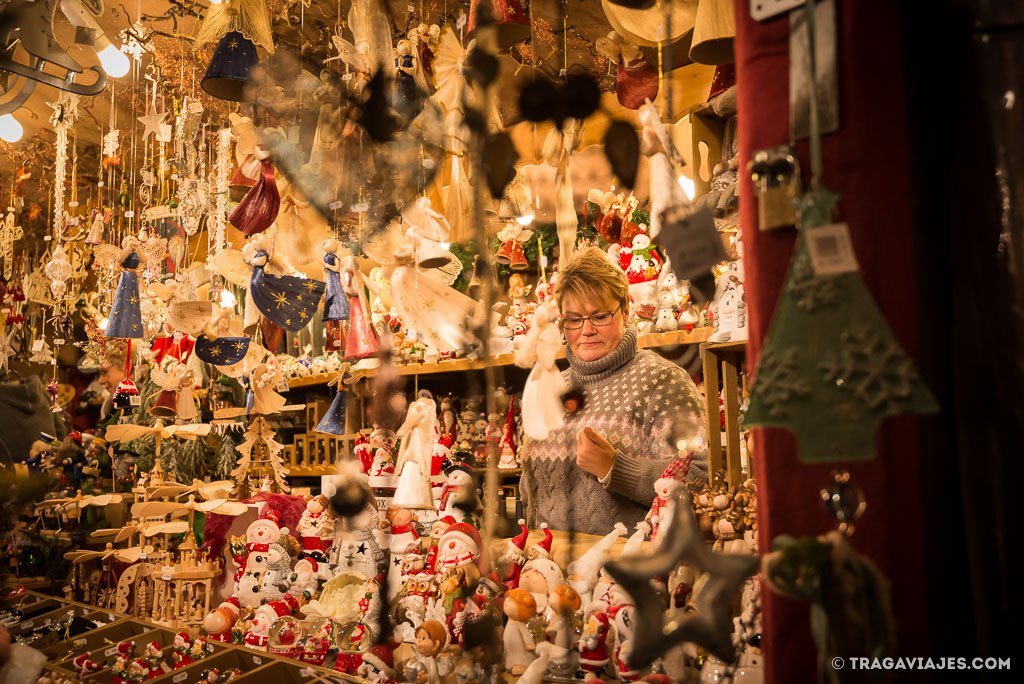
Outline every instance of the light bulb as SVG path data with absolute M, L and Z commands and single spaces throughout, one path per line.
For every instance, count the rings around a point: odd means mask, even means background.
M 530 225 L 534 220 L 536 214 L 530 213 L 516 218 L 517 224 L 524 226 Z
M 679 184 L 688 198 L 692 201 L 695 195 L 695 186 L 694 182 L 685 176 L 680 175 L 678 179 Z
M 0 117 L 0 138 L 7 142 L 12 143 L 19 141 L 23 134 L 23 126 L 10 114 L 5 114 Z
M 109 323 L 109 318 L 105 317 L 100 322 L 100 323 L 99 327 L 103 330 L 105 331 Z
M 237 299 L 233 293 L 229 290 L 225 289 L 220 294 L 220 301 L 223 307 L 231 308 L 235 306 L 237 302 Z
M 440 245 L 442 249 L 447 250 L 451 247 L 449 242 L 441 242 Z
M 127 56 L 118 49 L 111 43 L 97 53 L 103 69 L 109 77 L 118 78 L 124 76 L 129 72 L 131 64 Z

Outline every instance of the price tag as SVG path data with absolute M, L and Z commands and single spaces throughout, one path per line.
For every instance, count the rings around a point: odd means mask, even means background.
M 26 631 L 32 628 L 34 624 L 34 621 L 29 620 L 31 621 L 28 621 L 24 622 L 20 625 L 21 629 Z
M 71 201 L 73 202 L 69 202 L 68 206 L 73 208 L 79 206 L 79 202 L 75 201 Z
M 181 672 L 176 675 L 172 678 L 172 682 L 176 684 L 185 680 L 188 676 L 188 672 Z
M 364 202 L 360 202 L 352 206 L 352 210 L 358 212 L 363 212 L 368 211 L 369 207 L 368 203 Z
M 12 212 L 16 210 L 15 209 L 13 206 L 8 206 L 7 209 L 8 212 Z
M 141 406 L 141 397 L 137 394 L 131 396 L 130 401 L 131 406 Z
M 108 618 L 110 621 L 114 621 L 117 619 L 115 615 L 111 613 L 108 613 Z M 140 556 L 141 558 L 141 553 Z
M 301 668 L 299 671 L 300 676 L 306 678 L 315 676 L 315 673 L 309 668 Z
M 341 209 L 344 207 L 344 203 L 341 201 L 334 201 L 329 204 L 329 210 L 336 211 Z
M 855 272 L 859 269 L 852 245 L 847 224 L 839 223 L 808 229 L 804 231 L 813 270 L 818 275 L 836 275 Z
M 45 235 L 47 236 L 44 236 L 44 241 L 51 241 L 52 239 L 53 238 L 49 235 Z
M 135 216 L 135 212 L 133 210 L 129 210 L 124 213 L 125 218 L 132 218 Z
M 102 180 L 97 183 L 97 187 L 104 187 L 105 184 Z
M 172 577 L 169 573 L 166 573 L 162 574 L 161 579 L 165 581 L 169 581 L 173 578 Z
M 118 652 L 117 646 L 113 646 L 113 647 L 106 649 L 104 652 L 105 657 L 109 657 L 114 655 Z
M 279 392 L 288 392 L 290 388 L 286 380 L 282 380 L 282 382 L 277 385 L 276 390 Z
M 260 657 L 256 656 L 252 656 L 252 660 L 255 665 L 260 665 L 262 664 L 262 660 Z
M 171 175 L 171 180 L 177 181 L 179 179 L 179 175 L 175 173 Z
M 54 340 L 54 344 L 57 345 L 64 345 L 65 343 L 65 339 L 61 338 L 55 338 Z

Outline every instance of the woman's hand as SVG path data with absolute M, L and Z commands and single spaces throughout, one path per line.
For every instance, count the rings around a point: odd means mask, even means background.
M 591 428 L 587 427 L 578 433 L 577 446 L 577 465 L 600 479 L 606 476 L 613 464 L 615 451 L 613 446 L 605 439 Z

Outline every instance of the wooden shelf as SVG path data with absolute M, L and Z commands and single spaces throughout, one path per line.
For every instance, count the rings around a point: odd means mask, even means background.
M 467 371 L 493 367 L 510 366 L 514 364 L 514 354 L 510 352 L 493 357 L 489 360 L 473 359 L 458 359 L 442 361 L 434 363 L 411 363 L 396 366 L 397 375 L 426 375 Z M 664 333 L 653 333 L 640 336 L 638 342 L 641 349 L 667 347 L 705 342 L 714 330 L 708 326 L 690 331 L 682 330 Z M 288 379 L 289 388 L 309 387 L 326 384 L 335 374 L 317 374 L 317 375 Z M 376 368 L 356 369 L 353 374 L 360 378 L 373 377 L 377 372 Z M 564 358 L 564 349 L 559 351 L 559 358 Z

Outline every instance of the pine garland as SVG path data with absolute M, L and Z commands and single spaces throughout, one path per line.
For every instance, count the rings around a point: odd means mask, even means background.
M 231 437 L 231 431 L 226 430 L 220 436 L 220 440 L 214 457 L 212 466 L 213 476 L 217 479 L 228 479 L 231 475 L 231 471 L 236 467 L 239 454 L 237 450 L 237 442 Z

